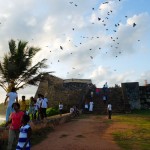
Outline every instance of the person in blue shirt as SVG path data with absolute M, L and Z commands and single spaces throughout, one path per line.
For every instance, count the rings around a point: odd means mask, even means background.
M 29 124 L 28 126 L 28 123 L 30 119 L 29 115 L 24 114 L 24 116 L 22 118 L 22 125 L 20 129 L 19 137 L 18 142 L 16 149 L 17 150 L 30 150 L 30 146 L 31 148 L 30 144 L 30 140 L 32 132 L 32 130 L 30 126 Z

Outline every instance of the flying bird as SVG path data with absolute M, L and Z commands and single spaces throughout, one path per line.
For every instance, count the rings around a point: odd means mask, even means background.
M 133 27 L 137 26 L 135 25 L 137 24 L 133 23 Z
M 63 50 L 63 47 L 61 45 L 60 48 L 61 49 Z
M 102 19 L 98 17 L 98 21 L 100 21 Z

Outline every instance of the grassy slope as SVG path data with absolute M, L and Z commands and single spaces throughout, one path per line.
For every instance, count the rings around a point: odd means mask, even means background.
M 128 150 L 149 150 L 150 146 L 150 110 L 146 110 L 148 111 L 136 111 L 131 114 L 125 115 L 119 115 L 113 116 L 113 122 L 118 123 L 116 122 L 129 126 L 129 128 L 126 128 L 122 130 L 116 129 L 115 130 L 113 133 L 114 138 L 115 140 L 123 149 Z

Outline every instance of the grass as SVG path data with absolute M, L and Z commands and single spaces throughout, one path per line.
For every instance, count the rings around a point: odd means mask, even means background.
M 115 129 L 114 133 L 113 131 L 113 136 L 116 142 L 125 150 L 149 150 L 150 146 L 150 141 L 149 143 L 150 135 L 150 110 L 144 111 L 136 111 L 138 110 L 134 111 L 133 110 L 132 114 L 124 115 L 117 115 L 113 116 L 114 123 L 119 123 L 121 127 L 122 124 L 123 126 L 126 125 L 126 128 L 121 129 L 123 130 L 117 129 Z

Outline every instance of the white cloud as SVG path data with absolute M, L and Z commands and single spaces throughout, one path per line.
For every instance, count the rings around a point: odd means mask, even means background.
M 112 71 L 113 69 L 109 67 L 100 66 L 92 72 L 90 77 L 97 86 L 98 87 L 102 87 L 105 83 L 105 82 L 109 83 L 107 84 L 112 87 L 113 86 L 116 84 L 120 85 L 121 83 L 126 82 L 134 82 L 133 76 L 136 74 L 134 71 L 130 71 L 121 73 L 115 73 Z
M 133 74 L 135 75 L 137 80 L 142 80 L 149 77 L 145 75 L 140 77 L 131 71 L 125 70 L 122 74 L 121 72 L 115 73 L 113 67 L 112 60 L 115 56 L 126 57 L 130 55 L 136 55 L 137 52 L 142 50 L 149 49 L 148 42 L 150 31 L 150 15 L 147 13 L 140 13 L 129 17 L 122 20 L 121 12 L 119 12 L 123 7 L 123 3 L 116 0 L 108 0 L 109 4 L 102 4 L 103 1 L 95 0 L 90 0 L 74 1 L 71 5 L 68 0 L 48 0 L 44 1 L 34 0 L 28 0 L 24 1 L 14 0 L 13 2 L 9 0 L 0 1 L 1 8 L 0 11 L 0 31 L 1 29 L 0 38 L 0 51 L 1 57 L 8 49 L 8 41 L 12 38 L 16 40 L 21 39 L 29 41 L 29 45 L 37 46 L 42 49 L 36 56 L 33 61 L 35 63 L 44 58 L 48 59 L 49 70 L 56 71 L 55 75 L 65 78 L 92 78 L 94 82 L 100 85 L 109 80 L 109 84 L 112 85 L 116 82 L 116 83 L 133 80 Z M 134 22 L 137 24 L 134 28 L 132 26 Z M 115 27 L 115 23 L 119 23 L 119 26 Z M 60 46 L 63 46 L 63 50 L 60 50 Z M 100 17 L 101 21 L 98 21 L 98 17 Z M 76 8 L 75 4 L 79 5 Z M 116 29 L 116 32 L 112 31 Z M 92 55 L 93 59 L 90 59 Z

